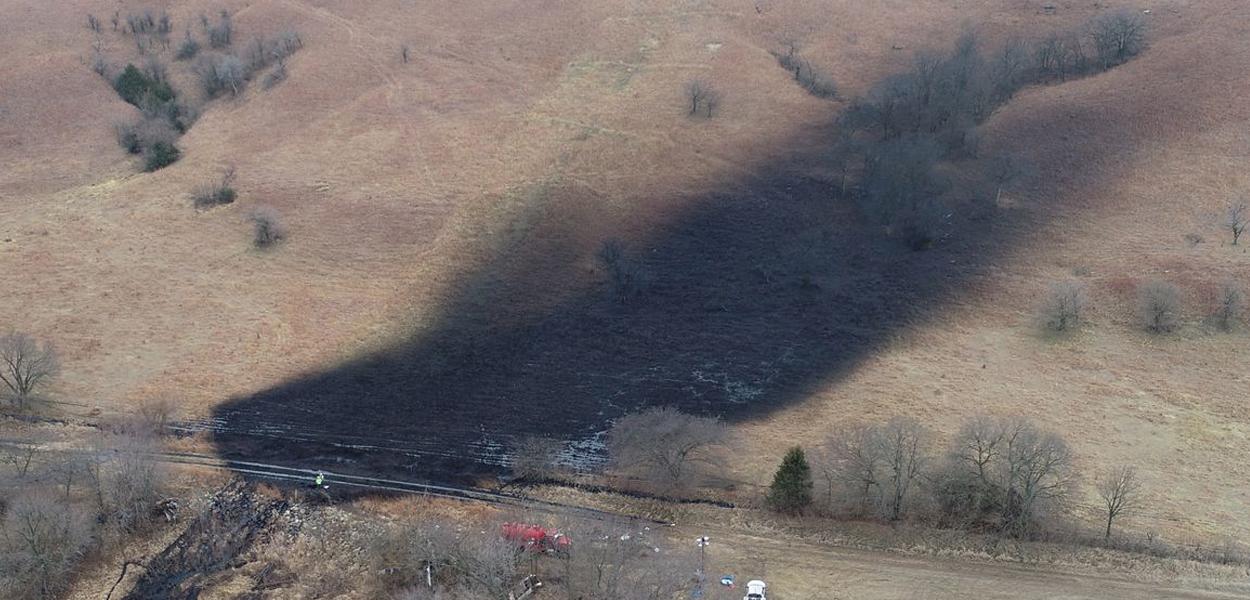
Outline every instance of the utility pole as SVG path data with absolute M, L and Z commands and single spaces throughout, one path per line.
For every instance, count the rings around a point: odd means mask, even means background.
M 706 534 L 696 539 L 696 544 L 699 549 L 700 563 L 698 573 L 697 586 L 693 595 L 694 598 L 702 598 L 704 594 L 704 588 L 706 579 L 705 574 L 705 556 L 706 548 L 710 542 L 710 538 Z

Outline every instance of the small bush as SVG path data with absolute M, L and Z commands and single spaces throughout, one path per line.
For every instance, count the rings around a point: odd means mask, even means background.
M 528 480 L 541 481 L 551 479 L 557 475 L 559 471 L 558 459 L 565 445 L 560 440 L 548 437 L 536 436 L 529 436 L 521 440 L 513 454 L 512 472 L 518 478 Z
M 246 77 L 244 66 L 240 59 L 232 55 L 214 55 L 210 56 L 202 56 L 197 62 L 194 70 L 206 95 L 211 98 L 216 97 L 227 92 L 236 95 L 242 90 Z
M 1152 280 L 1140 286 L 1138 290 L 1138 300 L 1137 304 L 1138 316 L 1143 327 L 1148 331 L 1159 334 L 1173 332 L 1180 324 L 1180 313 L 1181 305 L 1180 292 L 1176 286 L 1168 282 L 1157 280 Z
M 248 218 L 253 226 L 253 245 L 259 249 L 266 249 L 276 245 L 286 238 L 286 230 L 277 211 L 271 207 L 263 206 L 257 208 L 251 212 Z
M 138 128 L 136 124 L 118 123 L 115 128 L 118 144 L 130 154 L 138 154 L 142 152 L 143 148 L 138 133 Z
M 1220 329 L 1224 331 L 1230 331 L 1234 329 L 1245 306 L 1244 294 L 1240 287 L 1235 282 L 1229 281 L 1222 284 L 1217 288 L 1213 311 L 1210 316 L 1212 322 Z
M 201 21 L 205 29 L 211 47 L 217 49 L 224 48 L 231 45 L 233 38 L 233 30 L 231 18 L 229 14 L 226 10 L 221 10 L 217 24 L 211 24 L 206 16 L 201 15 Z
M 287 70 L 284 62 L 279 61 L 274 67 L 265 77 L 263 81 L 263 87 L 268 90 L 285 80 L 287 76 Z
M 92 70 L 99 75 L 106 78 L 108 77 L 108 72 L 110 69 L 108 62 L 100 52 L 96 51 L 93 55 L 91 65 Z
M 192 195 L 193 204 L 198 209 L 204 209 L 234 202 L 237 195 L 232 186 L 235 178 L 235 171 L 233 167 L 229 167 L 223 171 L 221 178 L 217 181 L 198 186 Z
M 625 303 L 644 295 L 649 286 L 650 278 L 640 262 L 627 256 L 623 245 L 618 240 L 608 240 L 602 245 L 597 257 L 604 267 L 609 279 L 610 292 L 617 301 Z
M 114 87 L 123 100 L 140 108 L 148 97 L 160 102 L 171 102 L 175 97 L 175 93 L 168 83 L 154 78 L 143 72 L 132 64 L 128 64 L 114 82 Z
M 191 36 L 190 31 L 188 31 L 184 39 L 179 46 L 175 54 L 175 59 L 181 61 L 189 60 L 195 57 L 200 52 L 200 45 L 198 41 Z
M 145 156 L 144 171 L 151 172 L 158 170 L 176 162 L 181 156 L 180 150 L 171 142 L 157 142 L 150 147 L 146 149 Z
M 139 154 L 159 143 L 163 143 L 172 145 L 176 138 L 176 132 L 164 119 L 145 118 L 135 123 L 120 123 L 115 126 L 118 144 L 132 154 Z
M 1053 284 L 1039 309 L 1039 317 L 1043 326 L 1052 331 L 1060 332 L 1072 329 L 1079 325 L 1085 311 L 1088 301 L 1085 286 L 1079 282 L 1070 281 Z

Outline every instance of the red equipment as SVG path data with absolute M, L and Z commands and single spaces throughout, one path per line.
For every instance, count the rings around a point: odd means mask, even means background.
M 501 527 L 501 534 L 504 539 L 514 543 L 521 549 L 532 552 L 544 552 L 550 550 L 559 552 L 567 550 L 571 542 L 568 537 L 555 531 L 537 525 L 518 523 L 504 523 Z

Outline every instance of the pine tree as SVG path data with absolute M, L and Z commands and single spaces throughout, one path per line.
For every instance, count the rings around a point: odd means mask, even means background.
M 795 446 L 788 451 L 774 477 L 768 496 L 768 504 L 777 511 L 791 513 L 799 512 L 811 503 L 813 485 L 810 466 L 801 447 Z

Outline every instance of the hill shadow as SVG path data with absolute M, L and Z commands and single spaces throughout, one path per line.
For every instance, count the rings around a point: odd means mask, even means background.
M 614 417 L 648 406 L 667 405 L 736 422 L 761 417 L 807 398 L 813 389 L 846 375 L 904 328 L 928 318 L 1023 239 L 1017 213 L 1003 213 L 984 200 L 957 198 L 955 234 L 932 250 L 917 252 L 863 224 L 850 202 L 837 199 L 836 184 L 799 175 L 794 166 L 819 162 L 822 157 L 785 155 L 765 162 L 730 186 L 682 201 L 679 212 L 633 236 L 622 232 L 626 254 L 650 276 L 646 292 L 624 302 L 610 292 L 602 269 L 587 276 L 595 252 L 562 242 L 596 215 L 593 209 L 576 212 L 577 218 L 559 219 L 561 202 L 586 193 L 570 188 L 555 189 L 542 209 L 544 228 L 519 235 L 505 227 L 489 244 L 492 258 L 463 273 L 432 328 L 390 347 L 221 405 L 213 416 L 214 441 L 224 455 L 261 457 L 274 462 L 327 466 L 330 460 L 366 463 L 369 470 L 446 480 L 502 469 L 517 440 L 532 434 L 569 440 L 568 460 L 589 467 L 601 456 L 596 437 Z M 1053 116 L 1043 111 L 1017 122 L 1026 127 Z M 1070 162 L 1082 165 L 1084 149 L 1074 148 Z M 1065 119 L 1083 107 L 1061 107 Z

